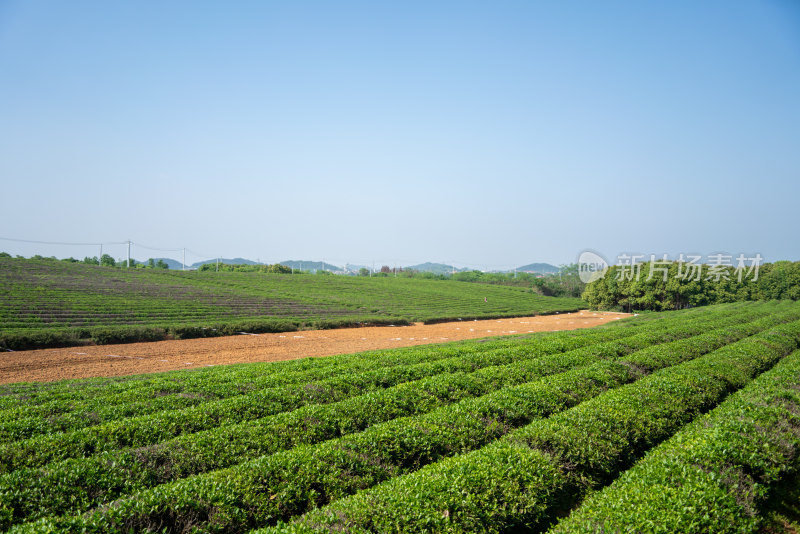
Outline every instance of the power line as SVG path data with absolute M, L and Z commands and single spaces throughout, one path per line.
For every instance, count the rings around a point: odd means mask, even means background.
M 14 238 L 0 237 L 0 240 L 5 241 L 36 244 L 72 246 L 95 246 L 118 245 L 128 245 L 129 243 L 133 246 L 149 250 L 165 252 L 181 252 L 184 248 L 169 248 L 155 247 L 132 241 L 110 242 L 67 242 L 53 241 L 31 240 Z M 215 257 L 212 255 L 202 254 L 188 249 L 184 249 L 199 257 L 208 258 Z
M 177 248 L 162 248 L 149 246 L 136 242 L 132 242 L 132 244 L 140 248 L 157 251 L 166 252 L 178 252 L 183 249 Z
M 81 242 L 71 242 L 51 241 L 33 240 L 3 237 L 0 237 L 0 241 L 4 241 L 35 244 L 69 246 L 97 246 L 102 247 L 108 245 L 126 245 L 130 244 L 139 248 L 162 252 L 187 252 L 201 259 L 209 259 L 218 258 L 220 255 L 205 254 L 186 248 L 169 248 L 155 247 L 131 241 L 111 242 L 95 242 L 91 243 Z M 459 264 L 468 268 L 473 268 L 478 265 L 487 268 L 491 268 L 512 270 L 516 271 L 516 267 L 508 267 L 508 265 L 477 263 L 455 260 L 444 262 L 439 262 L 449 267 L 451 271 L 455 271 L 455 264 Z M 332 260 L 328 259 L 337 263 L 341 263 L 342 259 L 336 258 Z M 369 264 L 369 261 L 360 261 L 365 265 Z M 396 265 L 401 262 L 394 260 L 392 262 Z M 323 269 L 325 264 L 323 259 Z M 374 271 L 374 261 L 372 261 Z
M 12 238 L 0 237 L 0 240 L 7 241 L 26 243 L 38 244 L 55 245 L 78 246 L 91 246 L 114 245 L 120 245 L 127 244 L 128 241 L 121 242 L 89 243 L 61 242 L 31 240 L 29 240 Z
M 215 258 L 219 256 L 217 255 L 202 254 L 196 251 L 186 248 L 185 250 L 190 253 L 200 258 Z M 183 249 L 179 249 L 177 250 L 181 250 Z

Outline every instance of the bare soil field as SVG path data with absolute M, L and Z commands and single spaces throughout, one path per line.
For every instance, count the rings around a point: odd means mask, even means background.
M 268 362 L 445 342 L 486 337 L 593 327 L 628 316 L 623 313 L 582 311 L 573 313 L 529 317 L 455 322 L 426 325 L 370 327 L 232 336 L 227 337 L 37 350 L 0 353 L 0 383 L 28 382 L 128 375 L 241 363 Z

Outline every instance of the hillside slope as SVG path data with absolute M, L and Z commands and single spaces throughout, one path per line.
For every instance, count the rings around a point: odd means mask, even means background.
M 228 334 L 240 331 L 284 331 L 310 327 L 321 328 L 366 323 L 377 324 L 394 322 L 518 316 L 576 310 L 583 306 L 580 299 L 542 297 L 525 289 L 451 281 L 410 279 L 245 273 L 189 272 L 111 268 L 56 261 L 0 258 L 0 346 L 16 350 L 27 347 L 52 346 L 88 339 L 98 343 Z

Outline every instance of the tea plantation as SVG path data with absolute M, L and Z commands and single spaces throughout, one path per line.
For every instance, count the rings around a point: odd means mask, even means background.
M 800 458 L 800 304 L 774 301 L 727 304 L 640 316 L 593 329 L 528 335 L 264 364 L 253 364 L 120 378 L 0 386 L 0 529 L 15 532 L 686 532 L 779 532 L 796 521 L 785 512 L 797 507 L 796 480 Z
M 228 335 L 240 332 L 273 332 L 367 324 L 406 324 L 411 321 L 424 321 L 522 316 L 574 311 L 586 307 L 581 299 L 544 297 L 523 288 L 453 281 L 395 278 L 274 274 L 243 272 L 192 272 L 111 268 L 43 259 L 0 258 L 0 348 L 17 350 L 33 348 L 76 345 L 82 342 L 107 343 Z

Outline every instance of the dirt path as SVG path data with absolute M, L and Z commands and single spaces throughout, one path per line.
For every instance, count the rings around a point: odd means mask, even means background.
M 239 363 L 279 361 L 307 357 L 313 357 L 485 337 L 592 327 L 627 316 L 621 313 L 580 311 L 576 313 L 520 318 L 455 322 L 430 325 L 417 324 L 403 327 L 374 327 L 292 332 L 276 334 L 242 335 L 227 337 L 25 351 L 0 353 L 0 384 L 27 381 L 47 381 L 104 376 L 118 376 Z

